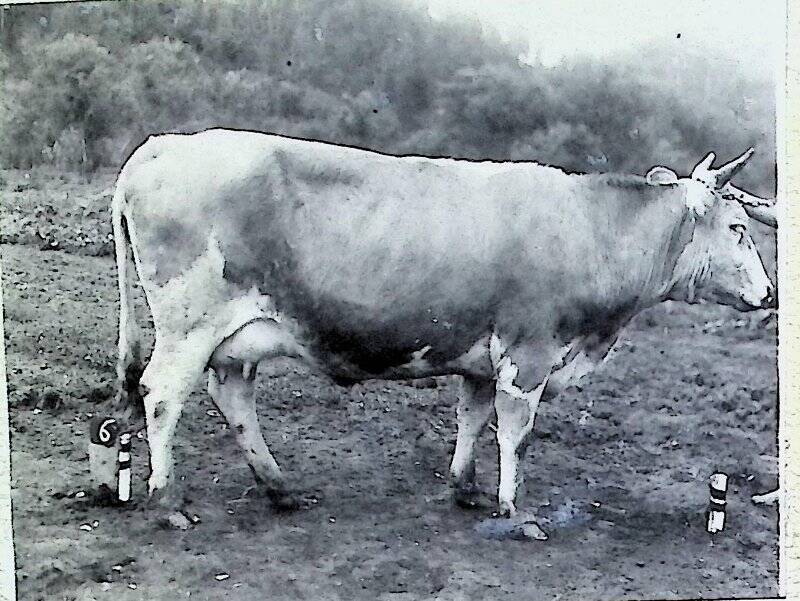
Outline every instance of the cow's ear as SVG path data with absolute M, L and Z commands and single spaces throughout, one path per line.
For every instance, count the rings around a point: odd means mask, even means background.
M 676 173 L 670 169 L 662 166 L 655 166 L 649 170 L 646 176 L 646 182 L 650 185 L 670 185 L 678 182 L 678 177 Z

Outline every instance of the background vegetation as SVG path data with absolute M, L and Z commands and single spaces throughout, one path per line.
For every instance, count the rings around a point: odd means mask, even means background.
M 709 52 L 693 54 L 651 46 L 601 64 L 579 58 L 554 68 L 519 62 L 521 48 L 482 31 L 479 23 L 432 21 L 422 5 L 374 0 L 248 0 L 201 2 L 127 0 L 119 2 L 18 6 L 3 10 L 1 54 L 0 159 L 2 166 L 26 169 L 42 163 L 89 173 L 101 167 L 118 167 L 130 150 L 147 134 L 222 126 L 257 129 L 365 146 L 390 152 L 502 159 L 533 159 L 580 171 L 617 170 L 641 173 L 659 162 L 684 172 L 712 148 L 721 158 L 734 156 L 752 144 L 761 150 L 741 180 L 757 193 L 772 194 L 774 183 L 774 84 L 770 74 L 750 73 L 745 67 Z

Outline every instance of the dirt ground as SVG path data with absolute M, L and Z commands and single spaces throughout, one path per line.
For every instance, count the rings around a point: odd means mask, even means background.
M 524 463 L 527 485 L 521 508 L 536 511 L 551 540 L 544 542 L 487 539 L 475 528 L 489 513 L 458 510 L 450 501 L 446 475 L 454 440 L 454 385 L 422 389 L 399 383 L 373 382 L 344 389 L 294 363 L 262 367 L 257 383 L 261 426 L 279 463 L 303 489 L 319 500 L 310 509 L 275 515 L 264 501 L 247 494 L 253 478 L 230 432 L 201 389 L 188 401 L 176 439 L 176 465 L 190 510 L 200 521 L 186 532 L 161 528 L 144 504 L 147 455 L 145 441 L 134 440 L 134 502 L 127 508 L 98 507 L 79 493 L 88 490 L 87 428 L 90 415 L 105 411 L 112 389 L 117 317 L 115 267 L 110 258 L 49 249 L 47 243 L 1 245 L 11 424 L 14 529 L 19 599 L 375 599 L 650 599 L 764 597 L 777 595 L 777 509 L 752 506 L 748 496 L 776 486 L 776 335 L 747 316 L 710 307 L 662 306 L 643 315 L 624 331 L 619 353 L 577 388 L 540 407 L 535 440 Z M 730 474 L 728 526 L 712 539 L 704 527 L 709 475 L 717 469 Z M 479 448 L 478 477 L 488 489 L 496 484 L 496 446 L 488 429 Z

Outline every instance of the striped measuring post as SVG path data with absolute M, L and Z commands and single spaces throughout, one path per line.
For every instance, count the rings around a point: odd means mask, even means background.
M 119 449 L 117 463 L 117 497 L 119 501 L 124 503 L 130 500 L 131 494 L 131 432 L 123 432 L 119 438 Z
M 709 506 L 707 513 L 707 531 L 710 533 L 717 533 L 723 530 L 725 525 L 726 511 L 727 500 L 726 500 L 728 477 L 725 473 L 713 473 L 709 480 L 709 491 L 710 493 Z

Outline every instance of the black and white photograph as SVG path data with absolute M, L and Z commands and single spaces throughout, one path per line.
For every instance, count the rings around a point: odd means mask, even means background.
M 787 423 L 787 160 L 786 85 L 788 4 L 780 0 L 575 1 L 535 0 L 107 0 L 0 5 L 0 249 L 6 393 L 0 418 L 7 438 L 0 475 L 4 538 L 1 599 L 74 601 L 202 599 L 364 601 L 787 599 Z

